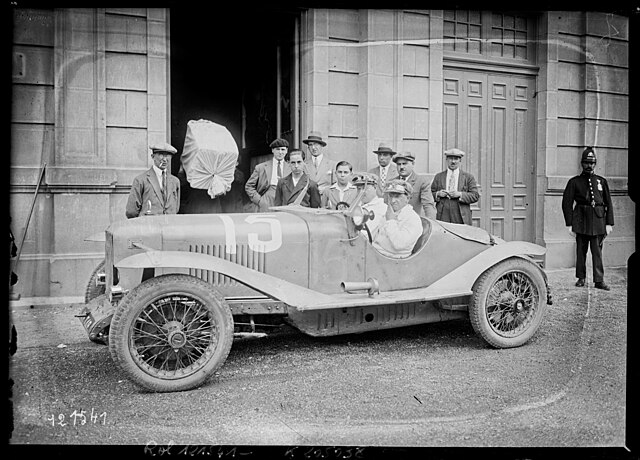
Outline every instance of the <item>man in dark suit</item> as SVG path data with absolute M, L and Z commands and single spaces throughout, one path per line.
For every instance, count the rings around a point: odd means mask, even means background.
M 168 169 L 170 158 L 177 153 L 176 149 L 168 143 L 162 143 L 150 146 L 153 165 L 149 170 L 135 177 L 131 188 L 126 206 L 126 217 L 131 218 L 146 215 L 177 214 L 180 204 L 180 182 L 178 178 L 172 175 Z
M 245 191 L 249 198 L 256 206 L 256 211 L 261 212 L 268 211 L 269 207 L 273 206 L 275 196 L 275 192 L 278 180 L 290 173 L 290 167 L 284 158 L 287 153 L 289 145 L 285 139 L 277 138 L 270 145 L 273 155 L 272 159 L 256 165 L 252 174 L 245 185 Z
M 444 151 L 447 164 L 447 169 L 435 175 L 431 185 L 431 190 L 436 203 L 437 214 L 435 219 L 447 222 L 472 225 L 472 212 L 470 208 L 470 204 L 477 202 L 480 197 L 476 181 L 473 175 L 460 169 L 460 164 L 462 157 L 466 154 L 462 150 L 455 148 Z
M 594 286 L 599 289 L 610 290 L 609 286 L 604 282 L 604 271 L 602 257 L 602 245 L 605 237 L 612 231 L 614 223 L 613 207 L 609 189 L 606 179 L 594 173 L 596 164 L 596 156 L 592 146 L 583 151 L 581 159 L 582 173 L 569 180 L 563 194 L 562 207 L 565 222 L 570 235 L 576 238 L 576 269 L 575 273 L 577 278 L 576 286 L 581 287 L 585 285 L 586 271 L 586 257 L 587 251 L 590 246 L 592 257 Z
M 430 183 L 427 177 L 415 173 L 414 168 L 415 158 L 413 154 L 409 152 L 394 155 L 393 160 L 397 167 L 399 178 L 411 184 L 412 191 L 410 195 L 409 202 L 412 206 L 415 212 L 424 217 L 432 219 L 436 219 L 436 209 L 434 203 L 434 199 L 431 192 Z
M 304 163 L 302 151 L 298 150 L 292 150 L 289 154 L 289 158 L 291 173 L 278 181 L 275 194 L 274 202 L 274 206 L 283 206 L 293 204 L 299 204 L 306 207 L 317 208 L 321 206 L 321 199 L 317 184 L 304 172 Z
M 378 177 L 377 194 L 380 198 L 384 196 L 384 191 L 388 182 L 394 179 L 398 176 L 396 164 L 392 161 L 392 157 L 397 153 L 384 143 L 380 143 L 378 149 L 373 151 L 377 155 L 378 165 L 367 172 L 374 174 Z

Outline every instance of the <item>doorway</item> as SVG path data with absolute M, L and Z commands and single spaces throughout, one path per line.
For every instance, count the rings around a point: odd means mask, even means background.
M 473 225 L 481 227 L 493 234 L 509 241 L 516 240 L 535 241 L 534 215 L 536 159 L 535 152 L 535 77 L 530 75 L 519 75 L 503 73 L 490 73 L 444 68 L 443 120 L 443 137 L 444 149 L 456 147 L 467 153 L 462 163 L 462 169 L 472 173 L 478 182 L 481 194 L 480 200 L 472 206 L 473 216 Z
M 232 190 L 220 199 L 223 212 L 241 212 L 247 210 L 244 184 L 252 172 L 253 166 L 267 158 L 270 153 L 269 142 L 278 137 L 286 138 L 292 146 L 299 131 L 299 118 L 297 37 L 300 12 L 296 10 L 256 8 L 209 10 L 202 12 L 191 6 L 170 8 L 170 60 L 171 142 L 181 154 L 189 120 L 205 119 L 225 126 L 235 139 L 239 150 L 239 164 Z M 189 209 L 188 198 L 192 191 L 187 183 L 183 180 L 183 192 L 187 213 Z M 180 160 L 172 162 L 172 173 L 178 176 Z

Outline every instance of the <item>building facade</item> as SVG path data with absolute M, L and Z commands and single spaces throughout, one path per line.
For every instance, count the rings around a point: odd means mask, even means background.
M 296 148 L 311 130 L 323 132 L 331 157 L 350 161 L 357 171 L 375 166 L 374 150 L 381 141 L 416 156 L 416 172 L 432 176 L 444 168 L 443 150 L 456 146 L 467 152 L 462 167 L 477 177 L 482 197 L 473 208 L 474 223 L 507 240 L 529 240 L 547 247 L 546 268 L 571 267 L 575 262 L 575 246 L 564 225 L 560 202 L 565 183 L 579 171 L 580 154 L 586 145 L 596 146 L 599 172 L 610 180 L 616 215 L 615 232 L 605 240 L 605 265 L 624 265 L 634 249 L 635 208 L 628 195 L 629 18 L 602 12 L 564 12 L 512 13 L 487 11 L 302 9 L 242 11 L 244 42 L 231 43 L 236 23 L 230 11 L 228 24 L 212 29 L 205 19 L 187 10 L 130 8 L 86 9 L 14 9 L 11 133 L 10 200 L 13 232 L 19 240 L 28 224 L 18 267 L 18 291 L 24 296 L 82 296 L 89 274 L 102 258 L 101 243 L 85 241 L 85 236 L 103 231 L 112 222 L 123 219 L 126 197 L 134 177 L 151 166 L 148 143 L 166 139 L 181 152 L 187 120 L 204 118 L 226 125 L 240 147 L 240 169 L 247 179 L 253 165 L 265 157 L 271 139 L 284 136 Z M 44 178 L 36 196 L 36 186 L 44 164 Z M 178 173 L 179 157 L 171 169 Z

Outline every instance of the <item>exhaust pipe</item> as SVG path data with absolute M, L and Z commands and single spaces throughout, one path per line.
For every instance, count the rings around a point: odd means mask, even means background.
M 366 282 L 342 282 L 341 285 L 342 289 L 346 292 L 350 292 L 350 293 L 358 291 L 368 291 L 369 296 L 373 296 L 374 294 L 379 293 L 379 284 L 377 280 L 370 277 Z

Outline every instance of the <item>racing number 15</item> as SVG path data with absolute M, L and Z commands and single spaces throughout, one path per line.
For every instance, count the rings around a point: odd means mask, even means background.
M 245 220 L 248 224 L 267 223 L 270 227 L 270 232 L 271 238 L 267 240 L 260 240 L 258 232 L 248 232 L 247 235 L 249 248 L 256 252 L 273 252 L 280 248 L 282 244 L 282 230 L 280 221 L 272 215 L 264 214 L 247 216 Z M 222 215 L 218 215 L 222 221 L 225 229 L 225 245 L 227 254 L 236 254 L 236 231 L 234 223 L 230 216 Z

